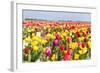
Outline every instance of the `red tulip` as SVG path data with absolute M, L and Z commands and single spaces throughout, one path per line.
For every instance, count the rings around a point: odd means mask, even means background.
M 63 60 L 70 60 L 71 56 L 72 55 L 65 54 L 63 58 Z
M 61 51 L 64 51 L 65 46 L 63 45 L 60 46 Z
M 72 26 L 71 29 L 74 29 L 75 27 L 76 26 Z
M 23 52 L 26 54 L 29 54 L 30 49 L 29 48 L 25 48 L 24 50 L 23 48 Z
M 68 48 L 67 53 L 69 55 L 73 54 L 72 53 L 72 48 Z
M 87 45 L 85 43 L 82 43 L 82 48 L 83 48 Z
M 58 34 L 56 34 L 55 33 L 56 39 L 60 40 L 61 38 L 62 37 Z
M 71 43 L 72 41 L 72 37 L 68 37 L 67 39 L 68 43 Z
M 76 32 L 76 36 L 79 37 L 81 36 L 79 32 Z

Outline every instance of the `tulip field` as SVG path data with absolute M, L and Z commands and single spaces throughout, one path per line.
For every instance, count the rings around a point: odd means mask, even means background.
M 22 33 L 23 33 L 22 41 L 23 45 L 22 53 L 23 57 L 23 62 L 38 62 L 59 61 L 65 61 L 82 60 L 86 60 L 91 59 L 91 23 L 89 22 L 84 22 L 78 21 L 80 22 L 68 21 L 57 21 L 41 20 L 36 20 L 32 19 L 34 20 L 24 20 L 23 23 Z

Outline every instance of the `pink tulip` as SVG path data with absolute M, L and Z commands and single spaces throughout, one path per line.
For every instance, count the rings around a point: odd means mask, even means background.
M 71 56 L 72 55 L 65 54 L 63 58 L 63 60 L 66 60 L 64 61 L 69 60 L 70 60 Z
M 49 56 L 51 55 L 51 47 L 47 47 L 45 53 L 48 57 Z
M 57 39 L 55 39 L 53 43 L 54 46 L 58 46 L 59 44 L 59 40 Z

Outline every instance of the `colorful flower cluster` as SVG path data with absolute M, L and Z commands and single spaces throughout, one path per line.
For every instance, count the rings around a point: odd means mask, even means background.
M 59 61 L 76 60 L 83 60 L 90 59 L 91 57 L 91 28 L 90 24 L 66 24 L 66 22 L 56 22 L 56 23 L 52 21 L 53 22 L 46 21 L 42 22 L 36 21 L 33 22 L 37 22 L 37 25 L 34 23 L 23 23 L 24 27 L 23 25 L 23 61 L 26 62 L 31 62 L 42 61 L 40 62 L 49 61 Z M 32 22 L 32 20 L 30 21 Z

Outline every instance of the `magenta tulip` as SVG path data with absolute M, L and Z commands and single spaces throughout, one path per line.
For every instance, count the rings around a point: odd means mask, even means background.
M 58 46 L 59 44 L 59 40 L 57 39 L 55 39 L 53 43 L 54 46 Z
M 45 53 L 48 57 L 49 56 L 51 55 L 51 47 L 47 47 Z

